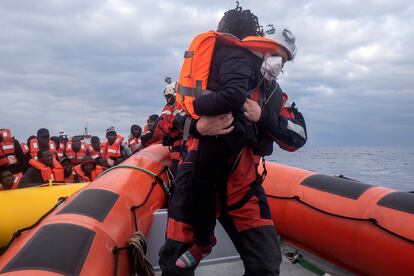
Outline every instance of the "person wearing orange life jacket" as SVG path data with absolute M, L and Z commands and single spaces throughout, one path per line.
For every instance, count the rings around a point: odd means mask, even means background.
M 257 17 L 248 10 L 243 10 L 238 6 L 233 10 L 227 11 L 220 21 L 216 32 L 210 32 L 196 36 L 185 55 L 185 60 L 181 71 L 177 94 L 177 101 L 194 119 L 185 118 L 183 136 L 190 135 L 187 142 L 189 152 L 179 166 L 168 208 L 167 240 L 160 251 L 160 259 L 159 263 L 164 275 L 194 275 L 194 271 L 200 260 L 210 253 L 215 243 L 214 232 L 216 213 L 220 213 L 222 219 L 227 216 L 227 178 L 237 164 L 238 157 L 244 146 L 255 141 L 255 130 L 253 125 L 246 120 L 242 107 L 251 91 L 258 87 L 262 79 L 260 72 L 262 59 L 253 52 L 260 51 L 276 50 L 276 42 L 261 37 L 261 30 Z M 264 218 L 246 234 L 233 231 L 231 216 L 229 220 L 219 220 L 233 241 L 244 263 L 247 275 L 278 275 L 281 257 L 276 234 L 273 226 L 262 228 L 269 225 L 271 220 Z M 229 123 L 226 128 L 207 137 L 197 131 L 197 118 L 194 114 L 200 117 L 218 116 Z M 260 217 L 260 207 L 257 202 L 253 211 Z M 245 43 L 249 37 L 255 43 Z M 207 70 L 207 75 L 195 75 Z M 220 205 L 216 209 L 218 192 Z M 196 51 L 207 48 L 210 50 L 201 52 Z M 201 69 L 192 71 L 191 67 Z M 245 45 L 254 45 L 254 49 Z M 252 215 L 247 213 L 243 217 Z M 249 246 L 246 241 L 251 241 Z M 201 55 L 204 59 L 200 60 Z
M 23 149 L 18 140 L 13 137 L 9 129 L 0 129 L 0 168 L 6 168 L 14 174 L 16 174 L 23 171 L 24 161 L 25 156 L 24 155 Z
M 83 143 L 79 137 L 74 137 L 66 144 L 66 148 L 65 153 L 66 157 L 72 161 L 72 164 L 76 165 L 81 163 L 84 157 L 86 156 L 87 152 L 86 144 L 84 142 Z
M 132 152 L 133 153 L 137 152 L 139 149 L 139 144 L 141 143 L 141 139 L 142 129 L 139 125 L 133 124 L 131 127 L 131 133 L 129 136 L 128 141 L 128 145 L 130 149 Z
M 47 149 L 51 152 L 55 159 L 56 157 L 57 159 L 57 153 L 55 144 L 50 138 L 49 130 L 45 128 L 42 128 L 37 131 L 37 135 L 36 139 L 31 140 L 29 145 L 30 155 L 32 159 L 37 159 L 37 154 L 40 148 L 41 149 Z
M 19 184 L 22 177 L 22 173 L 20 173 L 13 175 L 9 170 L 5 169 L 1 170 L 0 171 L 0 191 L 7 190 L 15 189 L 19 188 Z
M 50 179 L 54 182 L 64 182 L 64 170 L 61 164 L 54 158 L 52 154 L 48 149 L 43 148 L 38 151 L 37 155 L 37 159 L 32 159 L 29 161 L 30 167 L 23 176 L 19 186 L 19 188 L 25 187 L 29 187 L 41 185 L 45 183 L 49 183 Z
M 29 152 L 29 148 L 27 144 L 22 142 L 20 143 L 23 154 L 25 155 Z
M 63 158 L 65 157 L 65 145 L 61 143 L 59 137 L 57 136 L 54 136 L 50 137 L 50 140 L 54 142 L 56 147 L 57 158 L 55 158 L 59 161 Z
M 143 129 L 144 134 L 150 130 L 151 130 L 157 120 L 158 120 L 159 116 L 157 114 L 153 114 L 149 116 L 147 120 L 147 125 L 144 126 L 144 131 Z
M 24 159 L 22 166 L 22 170 L 23 174 L 26 172 L 29 166 L 29 162 L 31 158 L 30 149 L 30 144 L 33 139 L 36 139 L 36 136 L 34 135 L 32 135 L 28 137 L 26 144 L 28 148 L 28 150 L 25 154 Z
M 108 165 L 106 161 L 101 155 L 101 149 L 103 145 L 103 144 L 100 143 L 100 140 L 98 136 L 92 136 L 91 139 L 91 143 L 88 145 L 87 150 L 87 155 L 91 156 L 97 163 L 98 164 L 105 167 L 108 167 Z
M 117 135 L 116 131 L 115 131 L 114 127 L 111 127 L 106 130 L 106 140 L 102 143 L 100 151 L 102 157 L 105 159 L 107 167 L 111 167 L 119 164 L 128 158 L 130 152 L 128 148 L 122 144 L 124 137 Z
M 76 182 L 90 182 L 95 180 L 104 170 L 105 169 L 101 166 L 96 164 L 95 160 L 93 160 L 90 156 L 86 156 L 82 163 L 74 167 L 75 181 Z
M 145 147 L 155 143 L 161 140 L 163 145 L 169 147 L 172 164 L 171 171 L 174 176 L 176 175 L 178 164 L 182 159 L 185 152 L 182 136 L 182 132 L 176 127 L 175 122 L 175 117 L 179 112 L 184 112 L 176 107 L 175 102 L 176 92 L 175 87 L 177 83 L 174 82 L 167 84 L 164 90 L 164 96 L 167 102 L 163 110 L 162 110 L 160 118 L 156 121 L 152 129 L 144 134 L 141 138 L 142 144 Z
M 67 183 L 75 183 L 75 180 L 73 170 L 73 166 L 72 162 L 69 158 L 65 157 L 59 161 L 62 166 L 64 170 L 64 182 Z

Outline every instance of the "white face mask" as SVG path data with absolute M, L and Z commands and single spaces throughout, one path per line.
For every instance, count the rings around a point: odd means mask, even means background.
M 282 57 L 278 56 L 270 56 L 265 58 L 261 68 L 261 72 L 266 80 L 270 81 L 270 82 L 276 79 L 280 72 L 284 72 L 282 70 L 283 66 L 283 62 Z

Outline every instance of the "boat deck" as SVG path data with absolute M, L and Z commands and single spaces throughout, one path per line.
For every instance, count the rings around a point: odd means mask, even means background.
M 217 245 L 213 248 L 213 252 L 200 264 L 196 271 L 195 275 L 200 276 L 209 276 L 213 275 L 222 276 L 238 276 L 243 275 L 244 271 L 243 264 L 233 245 L 222 227 L 218 224 L 215 230 L 215 234 L 217 239 Z M 164 239 L 167 216 L 167 212 L 163 209 L 154 214 L 154 220 L 150 232 L 147 237 L 147 247 L 148 249 L 147 256 L 156 269 L 156 275 L 162 275 L 158 266 L 158 249 L 162 246 Z M 336 276 L 355 275 L 331 263 L 307 252 L 300 250 L 300 254 L 304 256 L 309 261 L 328 273 Z M 283 255 L 283 259 L 280 268 L 280 275 L 292 275 L 305 276 L 316 275 L 298 264 L 294 264 Z M 282 242 L 281 246 L 282 250 L 287 249 L 290 251 L 295 248 L 289 244 Z
M 200 276 L 209 276 L 213 275 L 222 276 L 238 276 L 243 275 L 244 271 L 243 264 L 240 260 L 232 261 L 225 261 L 218 263 L 205 263 L 200 265 L 197 269 L 195 275 Z M 283 260 L 280 268 L 281 272 L 280 275 L 293 276 L 313 276 L 316 275 L 312 273 L 298 265 L 291 263 L 287 258 L 283 258 Z M 161 271 L 157 268 L 156 274 L 157 276 L 161 275 Z

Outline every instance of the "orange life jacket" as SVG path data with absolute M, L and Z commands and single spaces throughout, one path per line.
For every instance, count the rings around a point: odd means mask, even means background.
M 128 144 L 131 150 L 134 151 L 137 149 L 139 143 L 141 143 L 141 142 L 140 138 L 137 138 L 133 136 L 130 136 L 128 140 Z
M 66 148 L 65 144 L 61 142 L 60 144 L 59 142 L 59 148 L 57 150 L 57 159 L 59 160 L 63 159 L 64 156 L 65 158 L 65 149 L 66 151 L 65 147 Z
M 29 149 L 30 151 L 31 158 L 37 160 L 37 154 L 39 150 L 38 142 L 36 138 L 30 141 Z M 49 150 L 53 155 L 55 158 L 57 157 L 57 153 L 55 143 L 51 140 L 49 140 Z
M 2 142 L 0 142 L 0 167 L 5 167 L 16 164 L 18 163 L 17 156 L 16 158 L 15 151 L 14 140 L 9 129 L 1 129 L 0 132 L 0 136 L 2 136 Z
M 238 46 L 260 54 L 276 54 L 281 47 L 274 40 L 258 36 L 250 36 L 241 40 L 230 34 L 221 33 L 210 31 L 198 35 L 194 38 L 184 56 L 184 61 L 181 69 L 180 76 L 176 89 L 176 101 L 177 107 L 185 110 L 193 118 L 198 119 L 199 117 L 194 110 L 193 103 L 194 99 L 204 94 L 211 93 L 211 91 L 207 90 L 210 68 L 215 46 L 217 40 L 222 41 L 230 45 Z
M 72 163 L 73 164 L 77 164 L 81 163 L 83 159 L 86 155 L 86 146 L 84 142 L 81 142 L 81 147 L 79 151 L 78 152 L 74 152 L 72 148 L 72 141 L 68 141 L 66 145 L 66 148 L 65 153 L 67 158 L 71 159 Z
M 23 154 L 25 155 L 29 152 L 29 148 L 27 144 L 22 142 L 23 143 L 20 143 Z
M 124 138 L 122 136 L 118 135 L 115 141 L 112 145 L 110 145 L 107 139 L 103 142 L 101 149 L 101 155 L 104 159 L 108 160 L 111 158 L 117 158 L 122 156 L 121 151 L 121 145 Z
M 96 151 L 92 146 L 93 145 L 88 145 L 87 149 L 92 158 L 95 159 L 99 157 L 100 155 L 100 151 Z
M 53 169 L 45 165 L 39 161 L 35 159 L 30 159 L 29 164 L 33 166 L 35 168 L 41 171 L 41 174 L 44 181 L 47 182 L 50 180 L 58 182 L 64 182 L 64 170 L 62 166 L 57 160 L 53 159 Z
M 89 182 L 94 181 L 104 170 L 102 166 L 96 165 L 95 169 L 91 172 L 91 177 L 86 176 L 84 172 L 81 167 L 81 165 L 78 165 L 73 168 L 74 173 L 78 176 L 81 181 L 85 182 Z
M 24 173 L 16 173 L 18 174 L 14 174 L 15 179 L 14 180 L 12 187 L 11 186 L 10 190 L 14 189 L 18 189 L 18 186 L 22 178 L 23 174 Z M 6 190 L 1 184 L 0 187 L 0 191 L 2 191 Z

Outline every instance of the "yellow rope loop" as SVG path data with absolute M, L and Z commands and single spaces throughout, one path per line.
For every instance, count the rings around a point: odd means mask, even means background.
M 131 257 L 131 264 L 132 274 L 136 274 L 140 276 L 154 276 L 155 274 L 154 269 L 151 263 L 146 257 L 146 250 L 147 248 L 144 234 L 140 231 L 136 231 L 129 239 L 128 244 L 130 249 Z

